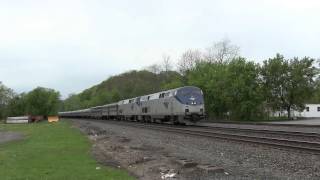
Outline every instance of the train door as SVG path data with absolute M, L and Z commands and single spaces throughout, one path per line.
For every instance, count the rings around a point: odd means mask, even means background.
M 140 114 L 141 110 L 141 97 L 138 97 L 136 98 L 135 113 L 133 113 L 137 116 L 135 117 L 137 121 L 138 117 L 136 117 Z
M 174 111 L 174 109 L 173 100 L 171 98 L 170 103 L 170 114 L 173 115 Z

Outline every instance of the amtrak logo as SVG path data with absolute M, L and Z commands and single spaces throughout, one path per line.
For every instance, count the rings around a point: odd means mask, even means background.
M 189 99 L 192 101 L 196 100 L 195 99 L 192 95 Z

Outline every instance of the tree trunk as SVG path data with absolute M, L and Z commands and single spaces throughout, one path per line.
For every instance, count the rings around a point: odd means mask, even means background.
M 287 108 L 287 111 L 288 119 L 291 119 L 291 108 L 290 104 Z

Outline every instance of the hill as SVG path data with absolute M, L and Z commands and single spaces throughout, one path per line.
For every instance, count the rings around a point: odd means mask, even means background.
M 95 106 L 116 102 L 120 100 L 152 93 L 167 89 L 175 88 L 182 85 L 181 80 L 181 75 L 175 71 L 161 72 L 158 74 L 153 73 L 146 70 L 138 71 L 134 70 L 113 76 L 104 81 L 99 84 L 87 89 L 80 93 L 71 95 L 63 102 L 63 107 L 62 107 L 64 111 L 90 107 Z

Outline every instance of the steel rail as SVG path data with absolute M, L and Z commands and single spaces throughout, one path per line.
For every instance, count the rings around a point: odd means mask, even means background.
M 275 135 L 283 135 L 300 137 L 313 138 L 320 138 L 320 133 L 312 132 L 291 131 L 274 130 L 262 129 L 247 128 L 243 128 L 239 127 L 239 128 L 234 127 L 230 127 L 204 126 L 194 126 L 197 128 L 202 128 L 212 130 L 210 129 L 214 130 L 233 131 L 241 132 L 256 133 L 261 133 Z

